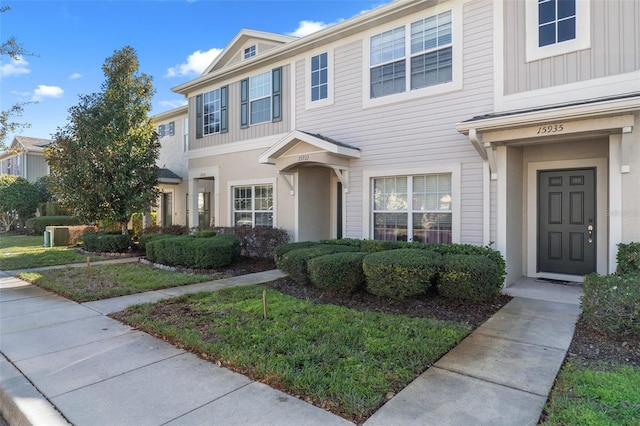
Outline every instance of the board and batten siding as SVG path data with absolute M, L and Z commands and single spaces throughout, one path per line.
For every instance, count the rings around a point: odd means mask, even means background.
M 350 176 L 350 190 L 346 198 L 346 210 L 345 237 L 362 237 L 363 211 L 363 171 L 413 169 L 455 164 L 461 164 L 461 242 L 483 244 L 483 167 L 481 159 L 466 137 L 455 130 L 455 125 L 474 116 L 491 112 L 493 107 L 492 24 L 492 2 L 473 1 L 463 4 L 463 90 L 363 109 L 363 58 L 366 41 L 364 37 L 328 47 L 334 54 L 334 104 L 326 107 L 305 110 L 305 60 L 296 61 L 296 129 L 326 136 L 361 149 L 361 159 L 351 161 Z M 427 11 L 397 23 L 402 24 L 429 15 Z
M 289 84 L 291 76 L 290 66 L 282 65 L 282 120 L 278 122 L 268 122 L 252 125 L 244 129 L 240 128 L 240 80 L 218 84 L 203 92 L 220 88 L 223 84 L 228 84 L 228 132 L 205 135 L 201 138 L 196 138 L 196 96 L 190 96 L 189 101 L 189 151 L 197 149 L 227 144 L 239 141 L 247 140 L 284 133 L 290 131 L 291 107 Z
M 26 179 L 31 182 L 35 182 L 40 178 L 44 176 L 48 175 L 48 166 L 44 154 L 40 155 L 28 154 L 26 156 L 26 172 L 27 174 Z
M 622 74 L 640 70 L 640 32 L 640 2 L 632 0 L 591 0 L 591 47 L 587 49 L 528 62 L 526 60 L 526 17 L 524 1 L 504 1 L 504 79 L 505 95 L 512 94 Z

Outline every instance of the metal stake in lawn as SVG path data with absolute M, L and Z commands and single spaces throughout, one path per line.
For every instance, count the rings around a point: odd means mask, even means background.
M 267 317 L 267 293 L 266 289 L 264 290 L 263 291 L 263 318 L 266 319 Z
M 90 268 L 91 270 L 90 262 L 90 258 L 88 255 L 86 259 L 87 264 L 86 271 L 86 277 L 89 278 L 91 277 L 91 273 Z

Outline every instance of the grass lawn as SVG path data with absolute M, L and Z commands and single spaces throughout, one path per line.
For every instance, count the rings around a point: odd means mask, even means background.
M 596 368 L 579 367 L 567 361 L 558 376 L 546 408 L 548 414 L 544 424 L 555 425 L 608 426 L 640 425 L 640 368 L 627 366 L 604 366 Z
M 149 266 L 133 263 L 128 264 L 96 265 L 91 267 L 91 278 L 86 278 L 86 268 L 80 267 L 72 267 L 34 272 L 21 272 L 16 276 L 78 302 L 83 302 L 148 291 L 213 280 L 226 277 L 222 274 L 216 275 L 196 275 L 156 269 Z
M 16 270 L 47 266 L 86 262 L 87 255 L 76 252 L 75 250 L 64 247 L 53 247 L 47 248 L 43 247 L 43 236 L 32 236 L 0 234 L 0 270 Z M 108 258 L 100 256 L 93 255 L 89 257 L 93 260 L 103 260 Z
M 272 289 L 267 290 L 267 318 L 263 318 L 263 285 L 226 289 L 213 293 L 199 293 L 150 304 L 137 305 L 112 316 L 118 319 L 197 353 L 226 367 L 306 400 L 356 422 L 368 417 L 394 393 L 398 392 L 468 334 L 470 326 L 431 319 L 358 311 L 334 305 L 318 304 L 288 296 Z

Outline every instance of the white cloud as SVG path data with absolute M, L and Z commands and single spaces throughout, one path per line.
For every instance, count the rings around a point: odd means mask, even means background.
M 299 22 L 298 28 L 294 31 L 287 35 L 298 37 L 303 37 L 310 34 L 314 33 L 327 27 L 334 24 L 332 23 L 327 24 L 323 22 L 303 20 Z
M 28 68 L 28 62 L 21 57 L 16 58 L 18 59 L 13 59 L 8 63 L 4 64 L 0 64 L 0 76 L 5 77 L 15 75 L 27 74 L 32 71 Z
M 64 92 L 63 89 L 57 86 L 53 86 L 39 85 L 37 89 L 35 89 L 32 100 L 34 101 L 38 101 L 45 97 L 59 98 L 62 97 Z
M 77 79 L 82 77 L 82 74 L 76 72 L 69 76 L 69 79 Z
M 159 101 L 159 105 L 163 107 L 171 108 L 171 109 L 186 105 L 188 103 L 187 100 L 171 100 L 173 101 L 165 100 L 161 100 L 163 101 Z
M 186 76 L 196 74 L 201 74 L 220 53 L 223 49 L 213 48 L 205 52 L 198 50 L 188 56 L 186 62 L 175 66 L 168 69 L 165 77 L 169 77 Z
M 13 91 L 13 90 L 9 93 L 25 98 L 31 96 L 31 92 L 27 92 Z

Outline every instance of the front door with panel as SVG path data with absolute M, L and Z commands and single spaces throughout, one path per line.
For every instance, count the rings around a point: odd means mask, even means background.
M 596 193 L 595 168 L 583 169 L 538 171 L 538 272 L 578 275 L 584 275 L 596 271 Z

